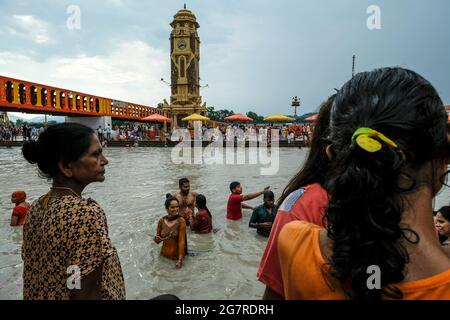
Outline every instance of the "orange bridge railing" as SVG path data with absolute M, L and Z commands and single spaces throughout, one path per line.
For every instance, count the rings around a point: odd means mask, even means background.
M 155 113 L 161 114 L 170 117 L 170 115 L 160 109 L 133 103 L 126 102 L 79 92 L 12 78 L 0 76 L 0 111 L 35 113 L 72 116 L 110 116 L 115 119 L 138 121 L 145 117 Z

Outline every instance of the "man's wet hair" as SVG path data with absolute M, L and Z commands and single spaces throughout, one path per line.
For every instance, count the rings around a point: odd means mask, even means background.
M 263 199 L 266 200 L 274 200 L 275 198 L 274 193 L 272 191 L 268 190 L 269 191 L 265 191 L 263 195 Z
M 179 181 L 179 186 L 181 186 L 186 183 L 187 183 L 191 182 L 186 178 L 181 178 Z

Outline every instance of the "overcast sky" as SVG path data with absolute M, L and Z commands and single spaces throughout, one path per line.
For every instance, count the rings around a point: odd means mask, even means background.
M 386 66 L 402 66 L 419 72 L 434 84 L 445 104 L 450 104 L 450 37 L 449 33 L 450 1 L 446 0 L 261 0 L 189 0 L 186 7 L 195 14 L 200 25 L 201 50 L 200 73 L 203 85 L 209 84 L 209 88 L 202 89 L 203 101 L 217 109 L 232 109 L 236 112 L 254 111 L 263 115 L 277 113 L 292 114 L 291 99 L 295 94 L 302 98 L 302 106 L 298 114 L 316 111 L 319 104 L 351 77 L 352 54 L 356 55 L 356 72 Z M 183 5 L 184 1 L 172 0 L 70 0 L 10 1 L 0 0 L 0 74 L 122 100 L 154 106 L 165 98 L 169 100 L 171 88 L 160 82 L 160 78 L 170 79 L 169 38 L 173 16 Z M 70 15 L 66 12 L 69 5 L 77 5 L 81 11 L 81 29 L 70 30 L 65 23 Z M 370 30 L 366 22 L 371 15 L 367 10 L 372 4 L 380 7 L 381 29 Z

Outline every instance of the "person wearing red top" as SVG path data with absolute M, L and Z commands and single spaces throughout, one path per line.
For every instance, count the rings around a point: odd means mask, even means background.
M 30 205 L 26 200 L 26 195 L 25 191 L 20 190 L 14 192 L 11 197 L 11 202 L 16 204 L 12 212 L 12 215 L 10 225 L 13 226 L 19 226 L 24 225 L 30 206 Z
M 230 191 L 233 193 L 229 197 L 227 205 L 227 214 L 226 218 L 230 220 L 240 220 L 242 217 L 242 208 L 253 209 L 253 207 L 243 203 L 243 201 L 250 200 L 261 196 L 264 192 L 269 190 L 270 188 L 269 186 L 263 189 L 265 190 L 259 192 L 246 195 L 242 195 L 242 188 L 240 183 L 235 181 L 230 184 Z
M 262 299 L 273 300 L 284 299 L 284 288 L 279 260 L 278 249 L 278 236 L 285 225 L 292 221 L 301 220 L 307 221 L 323 227 L 324 212 L 329 200 L 327 192 L 322 186 L 324 183 L 329 170 L 330 161 L 326 154 L 326 149 L 329 144 L 327 137 L 328 133 L 330 113 L 330 109 L 336 95 L 332 95 L 320 108 L 314 132 L 312 136 L 310 151 L 301 169 L 291 180 L 284 190 L 277 204 L 279 208 L 257 273 L 258 280 L 267 285 Z
M 193 232 L 204 234 L 209 233 L 213 230 L 212 223 L 212 216 L 209 210 L 206 206 L 206 197 L 199 193 L 196 197 L 196 205 L 199 210 L 196 215 L 191 214 L 189 217 L 190 223 L 190 227 Z

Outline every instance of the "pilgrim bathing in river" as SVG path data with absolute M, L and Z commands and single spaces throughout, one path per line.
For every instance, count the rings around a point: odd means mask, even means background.
M 190 191 L 190 182 L 187 178 L 183 178 L 179 180 L 179 186 L 180 192 L 175 193 L 174 197 L 178 200 L 179 206 L 179 215 L 185 219 L 187 225 L 189 226 L 190 221 L 189 218 L 194 212 L 197 193 Z
M 153 240 L 158 244 L 163 241 L 163 244 L 161 250 L 161 255 L 165 257 L 176 261 L 176 268 L 182 268 L 184 262 L 184 258 L 187 253 L 186 223 L 185 219 L 179 215 L 179 203 L 177 199 L 170 194 L 166 195 L 165 207 L 167 214 L 158 221 L 157 228 L 157 233 Z

